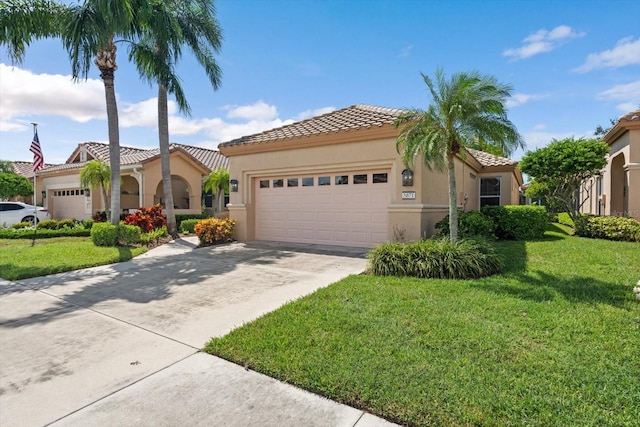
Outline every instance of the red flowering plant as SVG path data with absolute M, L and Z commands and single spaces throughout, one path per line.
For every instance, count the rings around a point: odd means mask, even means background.
M 148 233 L 156 229 L 167 226 L 166 216 L 162 213 L 162 208 L 159 204 L 151 207 L 143 207 L 139 209 L 133 214 L 126 216 L 124 220 L 124 224 L 138 226 L 141 230 L 142 233 Z

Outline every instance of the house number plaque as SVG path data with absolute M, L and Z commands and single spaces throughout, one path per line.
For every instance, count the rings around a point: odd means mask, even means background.
M 403 191 L 402 194 L 402 199 L 405 200 L 414 200 L 416 199 L 416 195 L 415 191 Z

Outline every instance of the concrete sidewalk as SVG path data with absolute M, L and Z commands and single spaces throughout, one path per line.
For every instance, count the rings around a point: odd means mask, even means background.
M 71 425 L 214 425 L 237 426 L 376 426 L 393 425 L 381 419 L 293 387 L 198 351 L 211 336 L 219 336 L 285 303 L 364 269 L 366 263 L 363 250 L 260 243 L 234 244 L 198 249 L 196 238 L 183 238 L 154 249 L 128 262 L 15 282 L 0 281 L 0 426 Z

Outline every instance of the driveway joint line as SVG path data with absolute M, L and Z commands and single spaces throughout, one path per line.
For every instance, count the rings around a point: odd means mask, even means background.
M 356 427 L 357 425 L 364 416 L 364 411 L 361 411 L 361 413 L 357 420 L 355 422 L 352 427 Z
M 54 424 L 76 413 L 101 401 L 144 380 L 175 365 L 201 352 L 199 350 L 180 359 L 145 376 L 131 383 L 126 385 L 103 396 L 53 421 L 44 425 L 49 426 Z
M 167 336 L 125 320 L 119 318 L 105 313 L 92 308 L 68 301 L 61 297 L 36 288 L 33 288 L 27 285 L 22 285 L 29 289 L 33 290 L 58 299 L 68 304 L 88 310 L 99 315 L 107 317 L 114 320 L 128 325 L 139 329 L 144 331 L 169 340 L 177 343 L 191 348 L 199 352 L 202 349 L 200 347 L 196 347 L 190 344 L 183 342 L 171 337 Z

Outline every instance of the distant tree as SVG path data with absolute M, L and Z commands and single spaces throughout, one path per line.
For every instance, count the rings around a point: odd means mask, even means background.
M 7 160 L 0 160 L 0 173 L 15 173 L 12 162 Z
M 216 170 L 212 170 L 203 183 L 204 190 L 208 192 L 209 191 L 216 193 L 217 204 L 218 204 L 216 211 L 221 213 L 224 208 L 224 195 L 229 192 L 229 185 L 230 175 L 228 169 L 221 167 Z
M 110 165 L 104 161 L 96 160 L 89 160 L 82 169 L 80 175 L 80 180 L 83 187 L 91 188 L 94 189 L 98 187 L 101 189 L 104 204 L 108 220 L 110 217 L 110 211 L 108 201 L 107 192 L 110 186 L 111 180 L 111 172 Z
M 600 125 L 597 126 L 594 132 L 594 136 L 603 136 L 617 123 L 617 119 L 613 119 L 609 118 L 610 126 L 606 127 L 606 128 Z
M 393 125 L 401 130 L 396 141 L 396 149 L 402 156 L 404 163 L 409 167 L 415 162 L 415 158 L 419 156 L 428 168 L 448 173 L 449 199 L 449 222 L 450 240 L 454 243 L 457 239 L 458 222 L 457 195 L 454 166 L 456 155 L 465 156 L 466 148 L 481 148 L 481 144 L 497 148 L 502 155 L 508 155 L 513 150 L 523 146 L 523 141 L 515 126 L 507 117 L 505 104 L 512 91 L 510 86 L 499 83 L 495 77 L 490 75 L 482 75 L 474 71 L 453 74 L 448 80 L 441 69 L 435 72 L 435 81 L 422 73 L 422 77 L 432 97 L 432 103 L 424 110 L 416 109 L 410 110 L 398 117 Z
M 0 199 L 9 199 L 18 196 L 27 196 L 32 195 L 34 190 L 32 185 L 28 179 L 13 172 L 2 172 L 0 175 Z
M 569 214 L 574 221 L 580 216 L 580 209 L 585 202 L 590 190 L 586 185 L 587 180 L 599 174 L 607 163 L 606 158 L 609 148 L 605 143 L 596 139 L 572 138 L 553 140 L 548 146 L 540 148 L 534 151 L 527 151 L 519 163 L 519 168 L 537 183 L 533 190 L 543 194 L 551 205 Z M 585 197 L 579 196 L 581 188 Z

